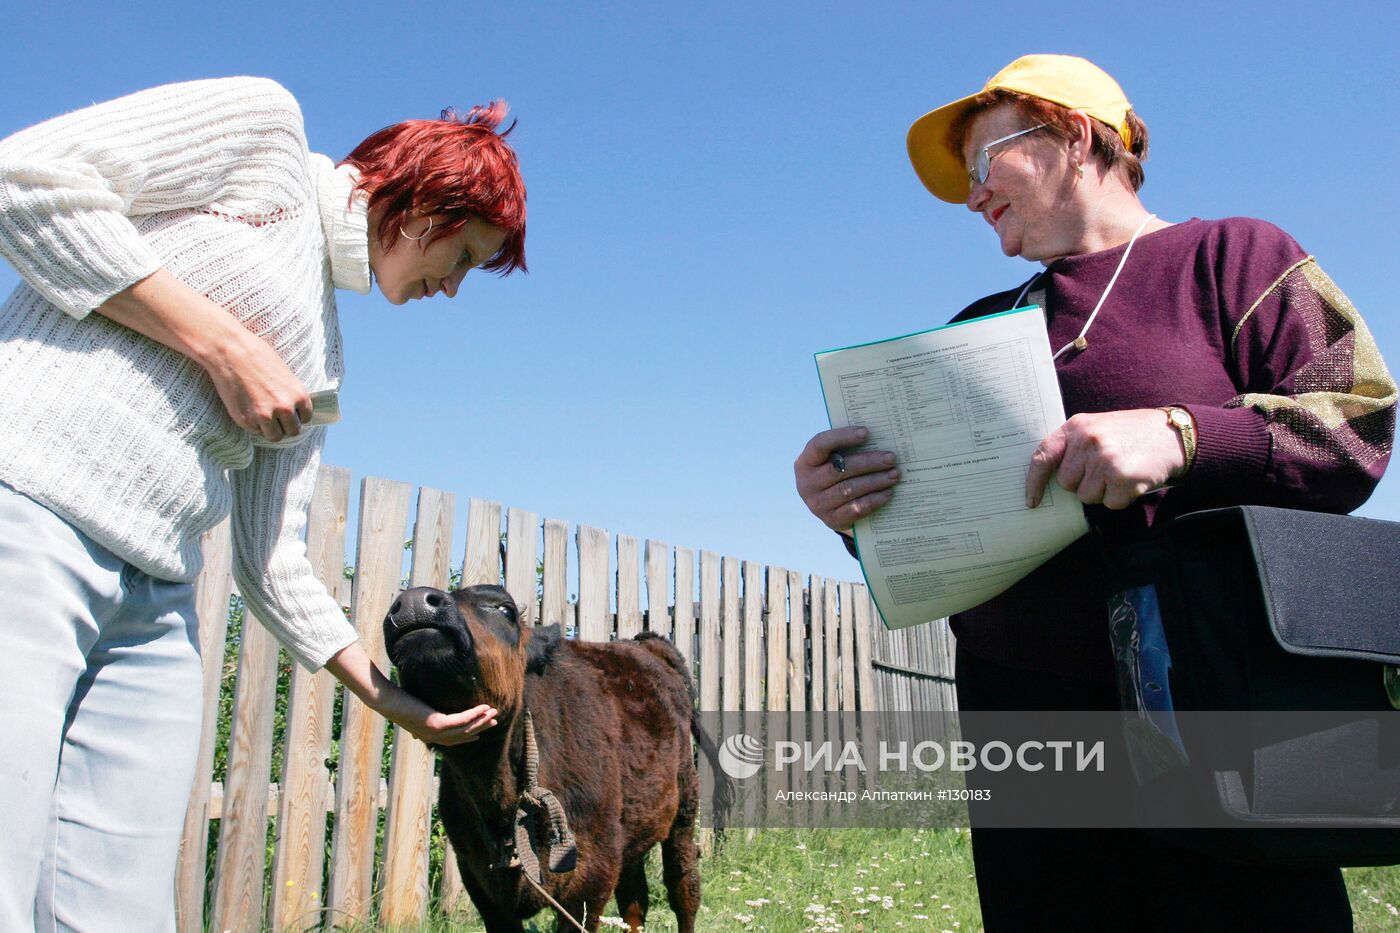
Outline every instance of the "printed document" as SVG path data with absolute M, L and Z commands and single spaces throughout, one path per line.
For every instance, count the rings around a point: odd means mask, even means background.
M 893 450 L 901 476 L 889 503 L 853 527 L 862 568 L 873 598 L 888 628 L 901 628 L 933 620 L 977 606 L 1004 591 L 1088 530 L 1080 500 L 1051 481 L 1039 506 L 1032 510 L 1025 505 L 1025 482 L 1031 456 L 1041 441 L 1065 420 L 1042 311 L 1033 306 L 907 336 L 815 354 L 832 427 L 862 425 L 871 432 L 862 450 Z

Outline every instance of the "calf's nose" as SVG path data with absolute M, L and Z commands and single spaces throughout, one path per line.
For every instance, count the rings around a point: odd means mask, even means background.
M 451 598 L 444 592 L 432 587 L 414 587 L 406 590 L 392 603 L 385 622 L 398 629 L 447 621 L 451 608 Z

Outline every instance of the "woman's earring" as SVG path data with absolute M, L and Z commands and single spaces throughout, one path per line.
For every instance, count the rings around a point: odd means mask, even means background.
M 1077 178 L 1082 179 L 1084 176 L 1084 171 L 1083 164 L 1077 160 L 1074 164 L 1074 168 Z
M 402 226 L 400 226 L 400 233 L 403 238 L 412 241 L 419 241 L 426 237 L 431 230 L 433 225 L 432 217 L 430 215 L 429 219 L 429 223 L 423 234 L 415 237 L 407 235 Z

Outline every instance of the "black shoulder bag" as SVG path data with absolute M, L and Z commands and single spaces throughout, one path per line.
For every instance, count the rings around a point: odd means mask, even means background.
M 1362 865 L 1400 864 L 1400 524 L 1304 511 L 1247 506 L 1193 513 L 1161 526 L 1150 538 L 1109 555 L 1110 625 L 1129 755 L 1143 812 L 1171 810 L 1209 815 L 1204 825 L 1232 829 L 1212 836 L 1212 845 L 1244 859 Z

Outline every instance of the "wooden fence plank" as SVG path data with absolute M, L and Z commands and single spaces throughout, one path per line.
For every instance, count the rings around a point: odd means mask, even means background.
M 941 627 L 944 643 L 944 669 L 950 682 L 944 684 L 944 689 L 947 694 L 948 709 L 952 710 L 958 708 L 955 687 L 951 681 L 955 681 L 956 669 L 956 640 L 946 619 Z
M 766 573 L 767 646 L 766 659 L 766 709 L 770 712 L 782 712 L 788 710 L 788 672 L 789 656 L 787 639 L 789 631 L 788 574 L 786 570 L 769 566 Z
M 854 641 L 855 621 L 855 601 L 853 584 L 843 581 L 839 586 L 839 595 L 841 603 L 841 616 L 839 628 L 839 649 L 841 674 L 840 678 L 841 710 L 850 713 L 857 712 L 857 691 Z
M 762 711 L 765 707 L 766 697 L 764 689 L 765 662 L 763 569 L 760 563 L 745 560 L 742 565 L 743 598 L 742 602 L 744 674 L 742 707 L 746 712 Z
M 608 642 L 612 633 L 612 621 L 610 600 L 609 547 L 609 536 L 607 531 L 580 524 L 577 531 L 578 563 L 579 569 L 578 638 L 589 641 Z
M 743 682 L 742 709 L 747 712 L 761 712 L 765 707 L 766 698 L 763 681 L 765 672 L 764 643 L 764 599 L 762 566 L 755 561 L 745 560 L 742 564 L 743 593 L 741 603 L 743 642 Z M 751 840 L 756 836 L 756 820 L 760 799 L 759 795 L 750 794 L 745 798 L 746 839 Z
M 667 544 L 650 538 L 645 542 L 644 557 L 648 608 L 646 614 L 646 629 L 669 639 L 673 634 L 673 626 L 669 609 L 670 598 L 669 549 Z
M 857 585 L 853 588 L 855 599 L 854 631 L 855 641 L 855 660 L 859 693 L 859 709 L 864 710 L 874 710 L 879 708 L 874 682 L 874 670 L 872 661 L 873 633 L 871 616 L 873 607 L 866 587 Z
M 899 633 L 896 629 L 884 632 L 884 656 L 886 660 L 895 665 L 901 664 L 898 640 Z M 896 711 L 900 710 L 900 686 L 901 682 L 895 674 L 891 673 L 890 678 L 890 699 L 888 709 Z
M 723 669 L 721 677 L 721 708 L 728 713 L 741 710 L 743 686 L 742 646 L 743 642 L 740 603 L 740 563 L 738 559 L 724 556 L 721 563 L 721 620 Z
M 788 708 L 793 711 L 804 711 L 806 707 L 806 686 L 807 674 L 806 661 L 807 613 L 801 574 L 795 571 L 789 571 L 787 585 L 790 607 L 788 627 Z
M 858 694 L 851 707 L 860 710 L 860 728 L 865 741 L 875 743 L 879 741 L 879 717 L 872 712 L 879 708 L 874 685 L 874 671 L 872 660 L 871 602 L 865 586 L 857 584 L 851 588 L 854 601 L 853 610 L 853 627 L 855 682 Z M 873 768 L 864 773 L 865 790 L 874 790 L 876 773 Z
M 381 771 L 385 720 L 352 696 L 344 697 L 339 761 L 337 771 L 334 840 L 328 900 L 338 923 L 370 919 L 378 808 L 376 792 Z M 408 506 L 412 488 L 407 484 L 374 478 L 362 480 L 359 512 L 356 571 L 352 593 L 352 618 L 366 653 L 382 670 L 388 668 L 381 623 L 399 588 Z
M 789 619 L 788 643 L 789 651 L 788 676 L 788 704 L 791 712 L 804 713 L 807 708 L 806 687 L 808 675 L 807 668 L 808 609 L 802 574 L 797 571 L 788 571 Z M 786 785 L 788 790 L 795 790 L 799 779 L 795 771 L 789 770 Z M 795 808 L 786 819 L 795 826 L 805 822 Z M 789 739 L 791 730 L 806 717 L 794 716 L 788 719 Z
M 911 659 L 916 667 L 924 672 L 932 670 L 928 641 L 930 625 L 917 625 L 910 629 Z M 929 681 L 921 677 L 915 677 L 911 683 L 911 711 L 916 715 L 927 709 L 926 694 Z
M 324 906 L 323 879 L 326 819 L 332 789 L 326 761 L 330 753 L 333 711 L 337 680 L 325 669 L 312 673 L 294 663 L 290 677 L 282 778 L 277 811 L 277 845 L 272 868 L 270 924 L 274 930 L 303 929 L 316 923 Z M 321 466 L 309 510 L 307 532 L 307 557 L 318 577 L 332 594 L 343 579 L 350 476 L 347 469 Z
M 522 624 L 532 626 L 538 624 L 541 615 L 537 603 L 538 540 L 540 535 L 539 517 L 536 513 L 510 507 L 507 514 L 506 546 L 504 571 L 505 587 L 517 605 Z
M 721 710 L 721 681 L 722 657 L 720 611 L 720 558 L 712 552 L 702 551 L 700 555 L 700 624 L 699 633 L 700 711 L 712 712 Z
M 243 615 L 233 716 L 228 751 L 228 767 L 215 870 L 215 885 L 211 923 L 214 930 L 254 933 L 262 928 L 269 775 L 271 762 L 278 655 L 278 645 L 271 633 L 246 610 Z
M 502 580 L 500 549 L 501 521 L 501 507 L 499 503 L 471 497 L 468 504 L 468 523 L 464 554 L 461 587 L 483 584 L 500 584 Z
M 763 686 L 763 566 L 753 560 L 729 562 L 725 562 L 725 573 L 732 573 L 742 582 L 743 594 L 734 601 L 739 611 L 736 628 L 725 631 L 725 648 L 731 639 L 738 640 L 739 631 L 743 633 L 742 650 L 725 651 L 725 679 L 728 679 L 728 659 L 732 653 L 743 667 L 742 693 L 736 692 L 735 709 L 742 709 L 746 712 L 762 712 L 764 699 Z M 743 835 L 750 842 L 758 834 L 755 825 L 760 798 L 767 794 L 746 794 L 742 809 L 748 827 Z M 727 596 L 732 589 L 727 586 L 724 591 Z M 742 727 L 748 730 L 749 723 Z
M 887 639 L 888 633 L 883 624 L 877 622 L 874 626 L 872 650 L 872 661 L 879 663 L 887 660 Z M 891 708 L 889 698 L 889 686 L 890 680 L 887 671 L 877 667 L 875 672 L 876 686 L 878 693 L 878 709 L 887 710 Z
M 824 664 L 826 693 L 824 709 L 835 713 L 841 709 L 840 690 L 840 618 L 838 606 L 839 582 L 831 579 L 824 579 L 822 596 L 824 605 L 823 614 L 825 631 L 823 639 L 825 654 Z
M 673 615 L 674 641 L 693 672 L 697 651 L 695 643 L 696 627 L 695 604 L 695 556 L 692 549 L 677 547 L 674 553 L 674 608 Z
M 825 681 L 826 677 L 825 654 L 825 616 L 824 583 L 823 578 L 813 575 L 808 578 L 808 601 L 810 617 L 809 635 L 810 641 L 810 662 L 811 672 L 808 684 L 808 710 L 821 711 L 826 709 Z
M 901 638 L 902 656 L 906 665 L 913 666 L 917 663 L 917 652 L 912 629 L 907 628 L 900 631 Z M 915 677 L 905 677 L 905 701 L 904 709 L 910 712 L 914 710 L 914 700 L 915 694 L 914 687 Z
M 421 921 L 426 915 L 429 897 L 429 852 L 434 760 L 433 751 L 401 727 L 395 725 L 384 833 L 381 922 L 390 925 Z M 413 534 L 414 547 L 409 586 L 447 587 L 450 571 L 455 498 L 438 490 L 423 488 L 420 492 Z M 534 516 L 526 513 L 533 529 Z M 512 521 L 518 514 L 511 510 Z M 530 591 L 533 596 L 533 572 Z M 508 544 L 508 561 L 512 553 Z
M 640 599 L 639 542 L 636 537 L 619 534 L 617 538 L 617 572 L 616 579 L 617 639 L 630 639 L 642 631 L 642 621 Z
M 825 699 L 824 602 L 822 598 L 822 578 L 811 574 L 807 579 L 805 597 L 808 625 L 810 675 L 801 686 L 805 695 L 805 709 L 813 713 L 825 710 Z M 817 746 L 825 737 L 823 717 L 810 715 L 805 717 L 811 741 Z M 819 772 L 813 771 L 808 778 L 812 790 L 821 790 L 824 786 L 824 780 Z M 813 819 L 817 820 L 819 825 L 824 808 L 820 802 L 812 802 L 809 808 Z
M 567 629 L 569 622 L 567 615 L 569 611 L 567 593 L 567 523 L 554 519 L 545 519 L 544 524 L 544 546 L 541 619 L 541 625 L 560 624 L 561 629 Z
M 919 626 L 915 636 L 915 652 L 920 668 L 929 673 L 936 673 L 939 667 L 937 660 L 937 643 L 936 622 Z M 914 696 L 914 704 L 916 712 L 928 711 L 936 708 L 937 700 L 937 683 L 927 678 L 920 678 Z
M 788 642 L 790 621 L 789 592 L 789 574 L 784 568 L 768 567 L 766 571 L 766 685 L 765 708 L 772 714 L 787 712 L 788 704 L 790 660 Z M 775 818 L 783 822 L 790 822 L 793 811 L 791 805 L 780 807 L 780 802 L 776 800 L 776 790 L 791 789 L 792 769 L 787 769 L 783 775 L 769 775 L 766 796 L 769 826 Z M 789 717 L 769 715 L 766 719 L 773 731 L 773 738 L 782 741 L 791 740 Z
M 199 626 L 203 675 L 203 722 L 194 783 L 186 813 L 177 868 L 176 889 L 177 927 L 181 933 L 203 933 L 209 822 L 209 803 L 214 752 L 217 736 L 217 724 L 231 588 L 231 545 L 229 524 L 226 520 L 200 538 L 205 567 L 195 583 L 194 597 Z

